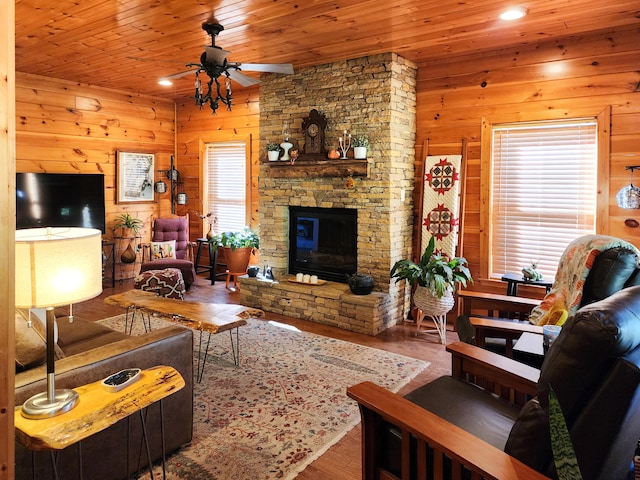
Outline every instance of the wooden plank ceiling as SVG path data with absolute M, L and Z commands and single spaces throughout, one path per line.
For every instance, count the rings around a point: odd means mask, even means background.
M 16 70 L 127 91 L 174 98 L 192 95 L 194 78 L 191 74 L 175 81 L 171 88 L 157 85 L 158 78 L 186 70 L 185 64 L 198 61 L 209 38 L 201 28 L 203 22 L 215 20 L 225 27 L 215 43 L 231 52 L 228 61 L 251 63 L 292 63 L 296 68 L 345 60 L 371 54 L 392 51 L 419 64 L 461 55 L 476 54 L 508 46 L 533 44 L 539 41 L 624 25 L 637 24 L 640 20 L 640 5 L 637 0 L 596 1 L 592 0 L 515 0 L 518 5 L 528 8 L 528 16 L 515 22 L 500 21 L 497 16 L 508 4 L 503 0 L 234 0 L 204 2 L 200 0 L 16 0 Z

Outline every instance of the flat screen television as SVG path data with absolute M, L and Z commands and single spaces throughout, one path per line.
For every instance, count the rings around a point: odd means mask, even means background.
M 50 173 L 16 173 L 16 229 L 51 227 L 75 227 L 94 228 L 106 233 L 105 217 L 104 174 L 72 174 Z

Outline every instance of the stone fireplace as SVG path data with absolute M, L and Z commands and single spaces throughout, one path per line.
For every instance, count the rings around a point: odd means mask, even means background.
M 247 278 L 241 278 L 241 303 L 266 310 L 374 335 L 406 318 L 408 305 L 404 282 L 397 284 L 389 279 L 390 268 L 399 258 L 410 258 L 412 241 L 415 142 L 416 66 L 393 53 L 388 53 L 303 69 L 292 75 L 266 75 L 262 80 L 260 96 L 260 141 L 262 147 L 270 142 L 281 143 L 285 124 L 291 133 L 291 142 L 304 153 L 302 121 L 315 108 L 327 117 L 326 149 L 336 148 L 342 131 L 367 135 L 371 142 L 365 167 L 352 170 L 350 161 L 337 159 L 329 161 L 335 168 L 316 168 L 302 156 L 295 165 L 270 165 L 264 151 L 259 177 L 260 264 L 272 266 L 276 282 Z M 352 295 L 346 284 L 334 282 L 316 286 L 293 283 L 289 271 L 289 206 L 357 210 L 357 272 L 373 275 L 375 283 L 374 293 L 363 296 Z

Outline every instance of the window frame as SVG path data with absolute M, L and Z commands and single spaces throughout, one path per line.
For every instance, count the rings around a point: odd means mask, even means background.
M 599 112 L 577 112 L 557 118 L 552 118 L 541 115 L 537 116 L 528 114 L 524 120 L 522 114 L 518 113 L 496 117 L 483 117 L 481 128 L 481 153 L 480 164 L 481 168 L 480 189 L 480 279 L 497 280 L 490 278 L 491 242 L 492 229 L 490 224 L 492 216 L 491 181 L 493 174 L 492 152 L 493 130 L 494 125 L 514 123 L 526 123 L 591 118 L 597 120 L 597 139 L 598 143 L 597 156 L 597 183 L 595 233 L 600 234 L 609 234 L 609 217 L 608 213 L 609 205 L 610 142 L 611 106 Z
M 199 212 L 206 214 L 209 204 L 208 177 L 207 144 L 215 143 L 244 142 L 245 148 L 245 225 L 249 225 L 251 218 L 252 194 L 251 184 L 252 146 L 252 135 L 230 135 L 227 133 L 221 133 L 218 135 L 213 135 L 199 139 L 200 179 L 200 189 L 201 195 Z M 202 232 L 207 232 L 209 228 L 208 219 L 202 219 Z

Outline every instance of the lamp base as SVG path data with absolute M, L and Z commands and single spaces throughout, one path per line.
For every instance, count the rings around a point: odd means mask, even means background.
M 34 419 L 43 419 L 59 415 L 72 409 L 76 404 L 78 400 L 78 394 L 74 390 L 68 389 L 59 389 L 54 391 L 54 401 L 50 403 L 47 392 L 43 392 L 35 395 L 30 398 L 23 404 L 22 411 L 22 415 L 27 418 Z

